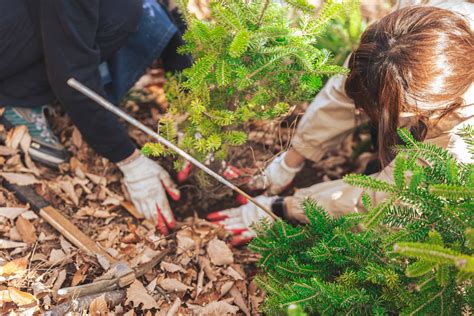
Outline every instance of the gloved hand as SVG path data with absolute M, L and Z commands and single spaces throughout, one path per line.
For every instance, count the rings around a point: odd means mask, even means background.
M 180 200 L 180 193 L 167 171 L 163 169 L 160 165 L 138 152 L 136 158 L 133 157 L 130 162 L 124 162 L 117 164 L 124 175 L 124 182 L 133 203 L 137 210 L 147 219 L 156 223 L 161 233 L 165 235 L 169 235 L 169 229 L 173 229 L 177 224 L 167 198 L 166 191 L 174 201 Z
M 290 185 L 294 178 L 297 173 L 303 168 L 303 164 L 299 167 L 294 168 L 290 167 L 286 164 L 284 160 L 286 153 L 285 151 L 284 153 L 273 160 L 267 167 L 262 174 L 255 176 L 251 180 L 248 185 L 250 189 L 255 190 L 266 190 L 266 194 L 271 195 L 275 195 L 280 193 L 286 189 Z
M 223 226 L 225 230 L 226 230 L 234 235 L 231 240 L 231 244 L 236 245 L 241 245 L 247 243 L 257 235 L 250 225 L 256 224 L 264 218 L 269 221 L 274 221 L 271 217 L 251 202 L 249 202 L 239 207 L 217 212 L 211 213 L 207 216 L 208 220 L 216 224 Z M 278 198 L 277 196 L 271 197 L 261 195 L 255 198 L 261 204 L 271 209 L 272 202 Z

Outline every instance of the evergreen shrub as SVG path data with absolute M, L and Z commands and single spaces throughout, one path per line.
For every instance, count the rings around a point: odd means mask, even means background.
M 188 11 L 188 0 L 180 0 L 179 4 L 188 24 L 188 29 L 184 35 L 186 44 L 179 51 L 192 54 L 195 62 L 193 66 L 168 81 L 166 92 L 170 102 L 169 115 L 160 120 L 158 130 L 165 138 L 176 143 L 183 149 L 203 161 L 211 155 L 218 160 L 224 159 L 230 146 L 243 145 L 248 135 L 242 130 L 245 123 L 257 120 L 270 120 L 286 114 L 290 106 L 311 100 L 322 85 L 323 76 L 346 72 L 344 68 L 331 64 L 331 54 L 327 50 L 316 47 L 317 40 L 331 20 L 343 12 L 345 2 L 329 0 L 315 15 L 316 9 L 304 0 L 290 0 L 283 2 L 264 0 L 220 0 L 210 2 L 211 20 L 200 20 Z M 172 153 L 159 144 L 147 144 L 142 151 L 149 155 L 159 156 Z M 180 133 L 176 133 L 178 124 Z
M 351 214 L 338 218 L 332 218 L 313 201 L 306 201 L 304 207 L 310 223 L 304 226 L 294 227 L 280 220 L 273 224 L 262 223 L 259 234 L 250 245 L 251 249 L 261 254 L 260 264 L 262 271 L 258 279 L 260 286 L 268 292 L 263 311 L 269 314 L 285 314 L 289 306 L 299 304 L 308 314 L 337 315 L 465 315 L 472 313 L 474 298 L 474 165 L 460 163 L 448 151 L 431 144 L 417 142 L 407 130 L 400 130 L 399 134 L 405 144 L 399 147 L 393 172 L 394 183 L 388 183 L 363 175 L 349 175 L 344 178 L 347 183 L 372 191 L 386 192 L 386 198 L 375 206 L 369 194 L 364 194 L 362 201 L 368 212 L 363 214 Z M 470 147 L 470 153 L 474 156 L 473 148 L 474 130 L 472 126 L 464 129 L 462 133 Z

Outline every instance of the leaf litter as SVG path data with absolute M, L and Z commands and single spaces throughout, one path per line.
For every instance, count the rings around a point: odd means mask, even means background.
M 119 171 L 115 165 L 95 154 L 83 140 L 80 133 L 65 115 L 51 117 L 51 122 L 60 139 L 72 154 L 70 161 L 53 170 L 32 162 L 28 155 L 20 155 L 19 148 L 27 149 L 31 140 L 24 126 L 7 132 L 0 124 L 0 139 L 6 140 L 0 146 L 0 176 L 15 184 L 33 186 L 35 191 L 74 223 L 79 229 L 92 238 L 115 259 L 135 267 L 146 262 L 168 247 L 174 247 L 176 251 L 166 256 L 162 262 L 133 282 L 124 292 L 124 298 L 111 306 L 107 298 L 113 294 L 98 295 L 85 304 L 79 301 L 63 310 L 96 314 L 113 313 L 129 315 L 153 315 L 156 311 L 161 315 L 225 315 L 230 314 L 257 315 L 265 294 L 255 285 L 254 278 L 259 257 L 245 248 L 234 248 L 228 242 L 228 236 L 223 230 L 199 218 L 209 212 L 237 206 L 233 192 L 212 180 L 206 184 L 202 182 L 196 172 L 180 187 L 183 198 L 179 203 L 171 201 L 171 206 L 180 220 L 178 232 L 164 238 L 151 223 L 143 219 L 128 200 Z M 64 307 L 65 302 L 55 295 L 54 289 L 91 283 L 113 267 L 106 258 L 91 256 L 76 248 L 33 212 L 31 206 L 22 204 L 0 184 L 0 314 L 12 312 L 31 314 Z M 286 118 L 276 122 L 256 122 L 245 127 L 249 135 L 249 143 L 242 148 L 230 149 L 230 163 L 240 168 L 252 166 L 248 171 L 255 172 L 264 168 L 274 155 L 288 148 L 298 119 L 308 105 L 298 107 Z M 125 105 L 126 110 L 152 129 L 167 107 L 163 94 L 163 71 L 157 67 L 150 69 L 141 82 L 140 98 L 130 98 Z M 354 165 L 351 156 L 355 142 L 350 138 L 339 147 L 327 154 L 317 166 L 306 164 L 305 169 L 295 181 L 296 187 L 305 187 L 317 182 L 333 180 L 352 170 L 364 169 L 364 165 Z M 137 144 L 142 145 L 152 140 L 130 127 L 129 134 Z M 172 170 L 173 159 L 166 158 L 159 161 L 168 170 Z M 74 306 L 81 306 L 82 310 L 74 310 Z M 205 190 L 200 189 L 201 185 L 207 185 Z M 293 194 L 291 189 L 284 194 Z
M 125 299 L 116 306 L 110 306 L 104 295 L 93 298 L 85 310 L 77 311 L 97 315 L 107 313 L 126 313 L 130 315 L 150 314 L 158 311 L 164 315 L 207 315 L 246 314 L 251 302 L 250 292 L 245 290 L 246 296 L 236 295 L 231 290 L 239 283 L 239 288 L 247 288 L 252 280 L 258 258 L 245 248 L 237 249 L 226 245 L 227 236 L 222 229 L 200 219 L 191 211 L 181 217 L 180 230 L 167 238 L 162 237 L 154 226 L 142 218 L 130 203 L 126 201 L 120 174 L 116 167 L 92 152 L 69 121 L 63 117 L 52 117 L 56 130 L 60 130 L 60 138 L 74 155 L 68 164 L 61 165 L 57 171 L 31 163 L 26 156 L 19 154 L 18 149 L 32 140 L 24 128 L 7 133 L 8 142 L 0 147 L 0 158 L 10 161 L 0 166 L 0 176 L 13 184 L 33 186 L 36 192 L 67 217 L 80 229 L 91 237 L 113 257 L 134 267 L 147 262 L 167 247 L 175 247 L 175 251 L 125 289 Z M 11 312 L 36 314 L 60 307 L 65 303 L 54 293 L 60 288 L 90 283 L 111 269 L 112 265 L 106 258 L 90 256 L 78 249 L 51 227 L 32 210 L 32 206 L 20 203 L 11 192 L 0 186 L 0 249 L 7 250 L 0 253 L 0 314 Z M 251 270 L 252 274 L 245 278 L 239 277 L 231 266 L 239 266 L 239 270 Z M 143 143 L 148 140 L 141 135 L 138 143 Z M 263 292 L 257 291 L 251 295 L 263 296 Z M 258 313 L 257 306 L 252 312 Z

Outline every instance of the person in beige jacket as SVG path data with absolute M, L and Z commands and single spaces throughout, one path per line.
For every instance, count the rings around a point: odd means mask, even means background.
M 273 211 L 291 221 L 306 222 L 307 218 L 302 208 L 302 202 L 310 197 L 334 216 L 339 216 L 352 212 L 365 212 L 359 200 L 364 192 L 339 180 L 321 183 L 297 191 L 293 196 L 285 197 L 275 196 L 286 188 L 301 169 L 306 159 L 318 162 L 328 150 L 337 146 L 363 122 L 369 122 L 377 131 L 377 145 L 380 162 L 385 166 L 382 171 L 372 176 L 391 182 L 393 152 L 392 148 L 397 142 L 396 127 L 408 127 L 419 140 L 433 143 L 448 149 L 462 162 L 472 162 L 467 146 L 456 133 L 465 125 L 474 123 L 474 38 L 473 31 L 474 3 L 453 0 L 449 1 L 400 1 L 398 9 L 370 26 L 363 34 L 358 49 L 351 54 L 346 62 L 350 71 L 347 77 L 340 75 L 332 77 L 316 97 L 304 115 L 297 129 L 290 149 L 273 160 L 261 175 L 254 178 L 251 184 L 255 188 L 266 189 L 266 195 L 257 197 L 259 202 L 270 207 Z M 210 214 L 209 219 L 222 225 L 234 235 L 232 242 L 236 244 L 245 243 L 256 235 L 249 225 L 269 217 L 250 202 L 240 207 Z M 374 198 L 378 202 L 384 197 L 378 193 Z

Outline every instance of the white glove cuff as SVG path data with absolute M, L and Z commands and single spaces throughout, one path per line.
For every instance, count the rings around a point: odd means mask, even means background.
M 144 156 L 144 155 L 140 153 L 138 157 L 134 159 L 129 162 L 119 165 L 118 166 L 119 168 L 126 177 L 134 177 L 137 172 L 141 174 L 143 170 L 141 169 L 146 166 L 148 163 L 148 158 Z
M 286 171 L 290 173 L 295 174 L 303 169 L 304 165 L 304 163 L 297 167 L 291 167 L 287 165 L 285 161 L 285 157 L 287 153 L 287 151 L 280 156 L 281 158 L 280 164 L 282 168 Z
M 264 218 L 270 221 L 273 221 L 273 218 L 251 202 L 247 202 L 253 204 L 248 204 L 243 207 L 242 211 L 242 219 L 244 223 L 247 227 L 257 223 Z M 278 197 L 276 196 L 269 197 L 267 196 L 259 196 L 254 198 L 260 203 L 270 209 L 272 204 Z

